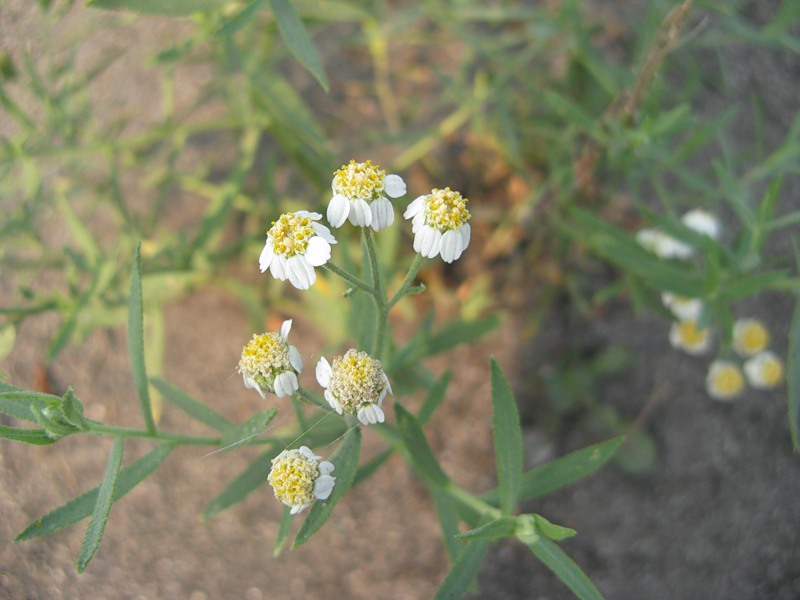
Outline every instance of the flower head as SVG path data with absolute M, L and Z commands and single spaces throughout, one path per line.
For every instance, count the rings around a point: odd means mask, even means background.
M 296 514 L 308 507 L 316 500 L 326 500 L 330 495 L 337 479 L 329 474 L 334 470 L 334 465 L 328 461 L 318 461 L 322 457 L 316 456 L 307 446 L 302 446 L 298 449 L 285 450 L 273 459 L 268 481 L 274 491 L 275 497 L 286 505 L 291 507 L 291 514 Z
M 288 336 L 292 324 L 292 320 L 285 320 L 279 333 L 269 332 L 259 335 L 254 335 L 244 348 L 238 366 L 238 371 L 242 374 L 245 386 L 251 389 L 256 389 L 263 399 L 265 392 L 275 393 L 279 397 L 290 396 L 299 389 L 297 376 L 302 370 L 302 359 L 298 349 L 288 343 Z
M 704 305 L 702 300 L 698 298 L 689 298 L 681 296 L 665 291 L 662 295 L 662 302 L 665 307 L 670 310 L 675 317 L 681 321 L 696 321 L 700 318 Z
M 744 378 L 741 371 L 737 365 L 731 361 L 721 360 L 715 360 L 710 366 L 706 380 L 706 387 L 707 391 L 711 397 L 720 400 L 732 400 L 740 395 L 744 388 Z
M 333 196 L 327 208 L 327 218 L 332 226 L 338 228 L 348 219 L 354 225 L 364 227 L 371 226 L 376 231 L 386 228 L 394 222 L 394 209 L 388 197 L 395 198 L 402 196 L 406 193 L 406 185 L 400 176 L 392 174 L 386 175 L 385 171 L 377 165 L 373 165 L 370 160 L 358 163 L 352 160 L 335 172 L 332 184 Z
M 328 228 L 316 222 L 321 218 L 321 214 L 305 211 L 282 214 L 272 225 L 267 234 L 266 242 L 259 259 L 261 273 L 268 269 L 275 278 L 283 281 L 287 279 L 298 289 L 307 289 L 317 280 L 314 267 L 323 266 L 331 257 L 331 245 L 336 243 Z
M 769 343 L 770 334 L 764 323 L 757 319 L 748 318 L 737 320 L 733 326 L 733 348 L 740 355 L 745 357 L 752 356 L 766 349 Z
M 710 346 L 711 342 L 711 336 L 709 328 L 699 329 L 696 321 L 679 321 L 672 324 L 669 335 L 669 339 L 672 346 L 677 349 L 680 349 L 691 355 L 700 355 L 706 352 Z
M 359 421 L 365 425 L 384 422 L 385 417 L 381 405 L 387 393 L 392 394 L 392 389 L 379 361 L 371 357 L 365 352 L 350 349 L 342 356 L 335 356 L 331 365 L 323 356 L 316 365 L 316 377 L 321 386 L 326 388 L 324 394 L 327 401 L 339 414 L 347 413 L 356 415 Z
M 746 361 L 743 368 L 746 377 L 748 381 L 753 387 L 761 389 L 769 389 L 777 387 L 783 382 L 784 376 L 784 365 L 781 359 L 776 355 L 769 351 L 762 351 Z
M 708 212 L 701 209 L 693 209 L 684 214 L 681 219 L 682 223 L 687 227 L 700 234 L 705 235 L 715 240 L 719 239 L 722 230 L 721 225 L 717 217 Z
M 409 205 L 404 214 L 404 218 L 412 220 L 412 230 L 414 234 L 414 250 L 426 258 L 432 258 L 439 254 L 445 262 L 450 263 L 459 258 L 469 244 L 471 232 L 469 222 L 471 215 L 466 206 L 468 199 L 462 197 L 460 193 L 447 187 L 442 190 L 434 188 L 430 194 L 418 197 Z
M 681 241 L 658 229 L 648 228 L 642 228 L 636 234 L 637 242 L 644 248 L 649 251 L 654 253 L 661 258 L 686 260 L 692 256 L 693 250 L 691 246 Z

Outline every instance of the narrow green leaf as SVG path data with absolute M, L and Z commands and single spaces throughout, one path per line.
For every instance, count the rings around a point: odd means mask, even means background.
M 89 0 L 87 7 L 110 10 L 121 9 L 147 15 L 159 15 L 179 17 L 189 16 L 195 13 L 218 11 L 225 7 L 230 0 Z
M 27 429 L 0 425 L 0 437 L 14 441 L 18 441 L 35 445 L 48 445 L 57 441 L 49 437 L 43 429 Z
M 354 487 L 370 477 L 374 473 L 393 455 L 393 448 L 388 448 L 359 467 L 353 482 L 352 487 Z
M 150 380 L 153 385 L 163 396 L 166 400 L 177 407 L 196 420 L 220 432 L 225 432 L 235 427 L 235 424 L 219 413 L 200 401 L 168 382 L 160 378 L 155 377 Z
M 422 425 L 426 424 L 436 410 L 442 403 L 451 380 L 452 372 L 448 370 L 440 376 L 429 390 L 417 417 L 418 422 Z
M 273 550 L 273 556 L 278 557 L 281 553 L 290 534 L 294 520 L 294 515 L 291 514 L 291 507 L 284 505 L 281 517 L 278 534 L 277 534 Z
M 292 547 L 297 548 L 309 540 L 313 534 L 317 532 L 328 519 L 336 504 L 351 487 L 358 466 L 361 444 L 361 433 L 359 427 L 353 427 L 344 437 L 340 445 L 330 460 L 335 466 L 333 474 L 336 478 L 336 482 L 329 498 L 324 501 L 316 501 L 312 506 L 296 537 Z
M 486 318 L 468 321 L 454 320 L 449 322 L 428 339 L 426 349 L 426 355 L 434 355 L 451 349 L 461 344 L 473 342 L 496 327 L 500 323 L 500 319 L 496 314 Z
M 62 400 L 60 411 L 65 421 L 78 429 L 83 430 L 87 430 L 86 422 L 83 415 L 83 405 L 70 387 L 65 394 Z
M 788 358 L 788 414 L 789 424 L 794 450 L 800 452 L 800 299 L 796 304 L 790 328 Z
M 574 561 L 554 542 L 547 538 L 539 536 L 535 542 L 526 544 L 538 559 L 543 563 L 566 585 L 571 589 L 576 596 L 582 600 L 603 600 L 603 597 L 588 577 Z
M 240 30 L 251 22 L 260 9 L 265 0 L 252 0 L 249 4 L 245 5 L 242 9 L 225 22 L 214 34 L 214 37 L 219 38 L 229 36 Z
M 516 508 L 519 498 L 523 466 L 523 455 L 521 426 L 515 399 L 507 381 L 495 359 L 491 359 L 491 382 L 493 405 L 493 433 L 498 482 L 500 509 L 507 514 L 511 514 Z
M 92 512 L 97 503 L 99 488 L 94 488 L 33 522 L 16 537 L 16 542 L 54 533 L 89 516 Z M 120 472 L 114 492 L 113 501 L 117 501 L 153 472 L 166 458 L 175 446 L 171 444 L 162 444 L 140 459 L 131 464 Z
M 56 404 L 60 404 L 61 400 L 58 396 L 43 393 L 23 391 L 6 384 L 12 390 L 0 392 L 0 413 L 32 422 L 38 422 L 31 409 L 33 406 L 40 411 L 49 406 Z
M 462 598 L 475 578 L 481 563 L 489 545 L 489 541 L 481 540 L 473 540 L 466 545 L 435 595 L 433 600 L 454 600 Z
M 114 499 L 114 493 L 122 463 L 123 449 L 123 438 L 116 438 L 113 445 L 109 460 L 102 482 L 98 489 L 97 499 L 79 554 L 77 565 L 77 573 L 82 573 L 94 555 L 101 541 Z
M 16 328 L 14 324 L 10 322 L 0 325 L 0 362 L 10 355 L 14 347 L 16 340 Z
M 292 54 L 314 77 L 325 91 L 329 92 L 329 84 L 320 57 L 307 34 L 306 30 L 289 0 L 270 0 L 271 5 L 281 36 Z
M 244 422 L 234 428 L 225 431 L 222 440 L 222 447 L 227 450 L 237 448 L 264 431 L 277 414 L 278 409 L 274 407 L 264 411 L 262 411 L 253 415 Z
M 493 520 L 478 527 L 458 535 L 459 538 L 466 539 L 479 539 L 492 540 L 507 537 L 514 535 L 517 525 L 517 518 L 512 516 L 504 516 L 497 519 Z
M 574 536 L 578 533 L 573 529 L 554 524 L 539 514 L 531 515 L 535 522 L 537 529 L 545 536 L 552 540 L 559 541 Z
M 456 537 L 460 532 L 458 514 L 456 507 L 453 502 L 450 495 L 436 485 L 430 485 L 428 488 L 433 498 L 437 515 L 442 533 L 442 539 L 451 562 L 455 563 L 465 544 Z
M 132 267 L 129 308 L 128 333 L 128 348 L 133 376 L 146 426 L 150 433 L 155 433 L 156 429 L 152 412 L 144 354 L 143 315 L 143 305 L 140 258 L 141 246 L 141 241 L 135 250 Z
M 530 500 L 545 495 L 582 479 L 605 465 L 615 453 L 625 438 L 621 436 L 580 449 L 524 473 L 522 477 L 520 492 L 520 500 Z M 496 504 L 499 500 L 499 494 L 496 489 L 488 492 L 482 496 L 483 500 Z
M 272 459 L 281 451 L 278 447 L 271 447 L 254 460 L 207 505 L 203 513 L 204 520 L 210 519 L 220 512 L 241 501 L 249 494 L 265 485 L 270 468 Z
M 409 412 L 399 403 L 394 403 L 398 429 L 406 449 L 410 455 L 414 465 L 424 477 L 439 485 L 444 485 L 448 483 L 448 477 L 442 470 L 431 449 L 419 424 L 413 415 Z

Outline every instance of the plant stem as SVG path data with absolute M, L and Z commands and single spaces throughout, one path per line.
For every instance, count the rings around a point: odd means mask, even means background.
M 386 305 L 387 312 L 407 293 L 421 265 L 422 259 L 422 254 L 416 254 L 414 260 L 409 268 L 409 270 L 399 288 L 395 294 Z
M 151 432 L 146 430 L 117 427 L 103 424 L 97 422 L 89 421 L 91 428 L 84 433 L 99 435 L 106 435 L 125 438 L 141 438 L 165 441 L 185 445 L 202 445 L 217 446 L 221 444 L 223 438 L 219 437 L 197 436 L 171 433 L 162 431 Z
M 384 344 L 384 339 L 389 307 L 386 302 L 386 298 L 381 281 L 380 270 L 372 230 L 368 227 L 364 227 L 364 239 L 370 266 L 371 276 L 374 291 L 373 298 L 377 315 L 377 320 L 371 355 L 380 360 Z
M 337 275 L 343 279 L 348 283 L 368 293 L 375 298 L 376 291 L 375 289 L 363 281 L 349 274 L 349 273 L 338 267 L 329 261 L 322 267 Z

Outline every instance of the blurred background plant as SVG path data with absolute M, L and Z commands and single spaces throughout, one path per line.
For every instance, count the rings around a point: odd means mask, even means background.
M 15 303 L 2 307 L 2 354 L 13 352 L 16 329 L 26 318 L 53 310 L 62 320 L 43 362 L 52 363 L 63 349 L 95 329 L 121 325 L 128 316 L 128 259 L 141 239 L 145 342 L 149 375 L 159 376 L 167 344 L 164 331 L 164 307 L 203 286 L 222 287 L 241 301 L 257 331 L 271 314 L 302 310 L 323 333 L 328 348 L 368 335 L 361 326 L 365 298 L 343 298 L 344 286 L 327 278 L 301 297 L 251 276 L 267 225 L 282 211 L 325 206 L 331 172 L 342 162 L 365 153 L 422 190 L 446 183 L 473 199 L 475 245 L 458 265 L 428 267 L 420 274 L 433 298 L 398 305 L 397 329 L 410 329 L 421 311 L 430 314 L 419 331 L 391 351 L 388 367 L 403 394 L 437 379 L 418 361 L 489 332 L 502 315 L 523 320 L 522 340 L 534 341 L 553 305 L 565 307 L 577 324 L 602 319 L 607 303 L 621 299 L 637 309 L 675 319 L 661 301 L 664 291 L 704 301 L 698 326 L 715 330 L 720 358 L 729 356 L 738 303 L 763 293 L 798 293 L 797 261 L 767 251 L 772 234 L 800 223 L 800 215 L 781 194 L 781 179 L 797 176 L 800 118 L 777 147 L 767 147 L 761 132 L 762 99 L 754 98 L 750 107 L 724 106 L 712 120 L 698 114 L 694 99 L 708 87 L 725 91 L 730 70 L 720 50 L 731 45 L 748 44 L 800 52 L 796 31 L 800 10 L 794 2 L 782 1 L 769 24 L 756 28 L 741 15 L 740 3 L 651 1 L 625 15 L 602 1 L 588 5 L 572 0 L 540 4 L 448 2 L 401 3 L 293 2 L 282 0 L 176 2 L 95 0 L 90 6 L 112 10 L 101 21 L 108 31 L 151 15 L 187 17 L 182 37 L 150 59 L 148 66 L 159 76 L 160 115 L 124 111 L 107 120 L 93 96 L 93 84 L 126 55 L 123 46 L 86 64 L 80 44 L 35 56 L 17 48 L 0 54 L 2 122 L 0 156 L 0 260 L 6 285 L 17 289 Z M 637 416 L 624 416 L 597 400 L 601 382 L 637 365 L 620 347 L 587 353 L 576 336 L 548 369 L 534 368 L 534 381 L 545 392 L 540 423 L 556 437 L 576 421 L 609 436 L 636 430 L 617 458 L 634 473 L 653 469 L 655 446 Z M 798 439 L 800 318 L 795 319 L 788 350 L 789 420 L 795 447 Z M 396 267 L 409 240 L 396 227 L 378 239 L 381 267 L 395 288 L 404 274 Z M 641 229 L 654 227 L 695 250 L 686 260 L 660 256 L 636 241 Z M 680 216 L 700 206 L 723 224 L 719 240 L 684 225 Z M 757 124 L 753 146 L 732 148 L 727 136 L 745 110 Z M 54 31 L 73 8 L 72 3 L 39 2 L 45 24 Z M 359 261 L 360 240 L 342 237 L 345 261 Z M 201 85 L 186 89 L 186 69 L 205 68 Z M 698 52 L 718 63 L 713 73 L 693 61 Z M 332 312 L 350 314 L 348 322 L 328 318 Z

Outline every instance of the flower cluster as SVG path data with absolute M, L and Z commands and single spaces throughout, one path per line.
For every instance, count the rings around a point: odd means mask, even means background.
M 273 489 L 276 498 L 291 508 L 291 514 L 297 514 L 309 506 L 316 500 L 327 500 L 334 487 L 336 478 L 329 474 L 334 470 L 334 465 L 328 461 L 319 462 L 321 457 L 316 455 L 307 446 L 302 446 L 298 449 L 285 450 L 272 460 L 272 467 L 268 476 L 268 481 Z
M 690 244 L 678 239 L 659 229 L 653 228 L 644 228 L 637 231 L 636 238 L 640 245 L 649 251 L 654 253 L 661 258 L 686 260 L 694 256 L 694 249 Z M 719 240 L 722 230 L 719 220 L 714 216 L 706 211 L 699 209 L 694 209 L 684 214 L 681 219 L 683 226 L 699 234 L 704 235 L 714 240 Z
M 386 196 L 397 198 L 406 194 L 406 186 L 402 178 L 395 174 L 387 175 L 384 170 L 370 161 L 358 163 L 352 159 L 348 165 L 344 165 L 334 173 L 332 184 L 333 195 L 327 210 L 327 219 L 334 228 L 341 227 L 347 219 L 355 226 L 365 227 L 370 226 L 376 231 L 386 228 L 394 222 L 394 210 L 390 200 Z
M 242 374 L 245 386 L 251 389 L 256 389 L 263 399 L 265 392 L 275 393 L 278 397 L 290 396 L 298 390 L 298 381 L 297 376 L 302 370 L 302 359 L 298 349 L 288 343 L 288 336 L 292 324 L 292 320 L 285 320 L 279 333 L 269 332 L 259 335 L 254 335 L 252 339 L 243 349 L 237 370 Z
M 385 417 L 381 405 L 387 393 L 392 394 L 391 387 L 379 361 L 371 357 L 365 352 L 350 349 L 342 356 L 334 357 L 332 365 L 322 356 L 316 367 L 316 375 L 318 382 L 325 390 L 324 395 L 331 407 L 340 415 L 344 412 L 357 416 L 358 420 L 365 425 L 384 422 Z

